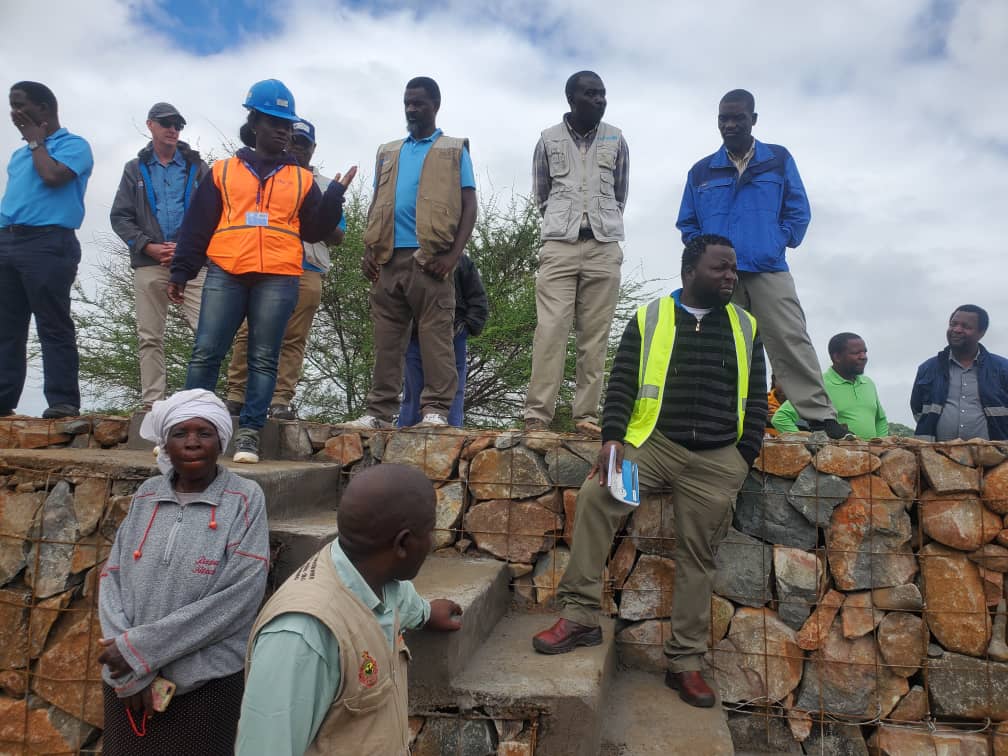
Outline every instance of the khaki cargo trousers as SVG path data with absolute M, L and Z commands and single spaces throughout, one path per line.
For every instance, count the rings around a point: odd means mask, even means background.
M 702 655 L 707 651 L 710 631 L 710 610 L 716 550 L 730 528 L 736 496 L 750 468 L 734 445 L 712 450 L 690 451 L 655 432 L 638 448 L 624 444 L 625 458 L 638 463 L 639 481 L 642 492 L 671 491 L 674 510 L 675 560 L 674 595 L 670 634 L 664 644 L 664 652 L 672 672 L 700 671 Z M 577 498 L 571 559 L 558 587 L 561 617 L 583 625 L 598 626 L 601 605 L 603 569 L 610 552 L 614 536 L 634 507 L 617 502 L 605 487 L 600 486 L 597 475 L 583 482 Z

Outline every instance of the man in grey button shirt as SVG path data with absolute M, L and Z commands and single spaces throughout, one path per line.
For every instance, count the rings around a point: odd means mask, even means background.
M 989 325 L 989 317 L 986 311 L 975 305 L 964 305 L 953 311 L 946 334 L 949 347 L 919 366 L 911 397 L 911 407 L 917 420 L 916 436 L 930 440 L 979 439 L 1003 440 L 1008 438 L 1008 360 L 985 349 L 980 343 Z

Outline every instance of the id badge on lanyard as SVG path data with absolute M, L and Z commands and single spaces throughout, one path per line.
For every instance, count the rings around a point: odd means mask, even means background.
M 269 220 L 268 213 L 259 211 L 248 211 L 246 214 L 246 225 L 257 227 L 264 227 L 269 225 Z

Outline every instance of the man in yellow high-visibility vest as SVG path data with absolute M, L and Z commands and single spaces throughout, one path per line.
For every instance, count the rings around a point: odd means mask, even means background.
M 647 305 L 627 324 L 610 374 L 602 421 L 603 443 L 597 462 L 578 494 L 571 560 L 557 590 L 562 619 L 533 638 L 534 649 L 545 654 L 565 653 L 581 645 L 596 645 L 603 642 L 599 622 L 603 568 L 617 530 L 632 507 L 614 499 L 606 487 L 610 453 L 637 463 L 642 491 L 670 491 L 675 512 L 675 573 L 670 635 L 663 647 L 669 666 L 665 681 L 690 705 L 710 707 L 716 698 L 700 673 L 701 659 L 707 648 L 715 551 L 729 529 L 737 493 L 761 447 L 767 412 L 765 356 L 753 316 L 730 301 L 737 281 L 736 253 L 727 238 L 706 234 L 689 241 L 682 255 L 682 289 Z

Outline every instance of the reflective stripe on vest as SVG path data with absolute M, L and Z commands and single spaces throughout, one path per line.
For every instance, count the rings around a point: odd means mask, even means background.
M 223 269 L 232 274 L 255 272 L 285 275 L 301 275 L 303 249 L 301 244 L 299 216 L 303 202 L 314 182 L 304 178 L 309 172 L 297 166 L 286 164 L 280 166 L 262 180 L 239 158 L 229 158 L 215 162 L 212 168 L 212 178 L 221 193 L 223 210 L 207 251 L 207 256 Z M 248 224 L 248 212 L 266 213 L 266 225 Z
M 675 301 L 670 297 L 662 297 L 637 310 L 637 319 L 642 338 L 639 368 L 639 388 L 625 437 L 626 442 L 638 447 L 650 436 L 656 425 L 660 413 L 667 376 L 675 341 Z M 742 436 L 748 392 L 750 367 L 756 328 L 755 318 L 740 306 L 730 303 L 725 306 L 731 326 L 736 350 L 737 372 L 737 406 L 738 412 L 737 441 Z

